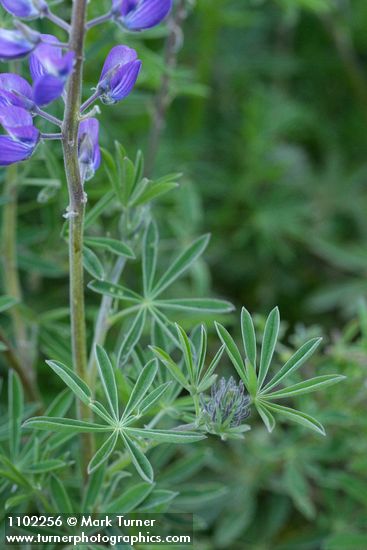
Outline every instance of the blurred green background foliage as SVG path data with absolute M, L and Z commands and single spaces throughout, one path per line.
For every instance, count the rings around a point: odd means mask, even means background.
M 178 246 L 207 231 L 213 234 L 209 250 L 180 290 L 181 295 L 198 295 L 209 291 L 255 313 L 258 326 L 263 327 L 265 314 L 277 303 L 281 308 L 285 345 L 277 351 L 286 360 L 292 347 L 303 343 L 309 336 L 324 335 L 323 353 L 308 366 L 309 372 L 325 368 L 348 375 L 348 380 L 314 399 L 297 398 L 307 412 L 316 414 L 327 427 L 327 439 L 293 426 L 281 428 L 269 435 L 260 423 L 244 441 L 224 443 L 214 439 L 180 455 L 181 467 L 162 477 L 172 490 L 181 490 L 173 508 L 194 511 L 202 521 L 196 549 L 265 550 L 362 550 L 367 548 L 367 422 L 366 418 L 367 312 L 362 300 L 366 293 L 367 251 L 367 4 L 365 0 L 199 0 L 187 3 L 187 17 L 177 38 L 177 66 L 169 68 L 168 107 L 152 174 L 157 177 L 173 171 L 183 173 L 179 187 L 154 206 L 163 238 L 163 258 L 170 256 Z M 19 262 L 25 302 L 24 315 L 39 324 L 41 386 L 57 392 L 50 384 L 42 356 L 63 357 L 68 328 L 60 303 L 67 300 L 67 248 L 60 240 L 63 213 L 68 202 L 59 147 L 47 143 L 22 170 L 19 211 Z M 169 31 L 164 26 L 140 36 L 125 35 L 117 27 L 108 25 L 89 32 L 84 97 L 96 83 L 112 41 L 136 47 L 144 65 L 137 91 L 116 108 L 101 106 L 101 145 L 112 152 L 114 139 L 121 142 L 132 159 L 140 147 L 148 159 L 153 156 L 152 145 L 155 106 L 167 66 L 161 55 Z M 103 166 L 87 187 L 90 209 L 110 188 Z M 153 452 L 156 468 L 169 464 L 177 451 L 163 446 Z M 92 231 L 110 231 L 114 212 L 111 207 Z M 87 291 L 89 318 L 93 317 L 99 298 Z M 98 15 L 109 2 L 90 2 L 90 15 Z M 139 290 L 134 265 L 126 275 L 132 288 Z M 70 2 L 58 4 L 59 14 L 68 13 Z M 50 31 L 48 22 L 40 22 L 39 29 Z M 192 318 L 178 321 L 192 327 Z M 226 320 L 235 327 L 236 314 Z M 117 330 L 109 335 L 112 341 L 119 335 Z

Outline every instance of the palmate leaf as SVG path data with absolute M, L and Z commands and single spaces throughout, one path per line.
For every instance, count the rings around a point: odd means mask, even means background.
M 151 326 L 159 328 L 175 346 L 179 346 L 180 342 L 173 324 L 165 314 L 165 311 L 192 311 L 200 313 L 226 313 L 233 310 L 233 306 L 228 301 L 208 298 L 158 299 L 161 293 L 186 271 L 202 253 L 208 244 L 209 236 L 205 235 L 197 239 L 176 258 L 159 281 L 155 283 L 159 236 L 157 228 L 154 222 L 150 222 L 144 234 L 142 256 L 143 296 L 119 284 L 99 280 L 89 283 L 89 288 L 98 293 L 112 297 L 129 305 L 113 315 L 109 319 L 110 326 L 127 317 L 134 315 L 134 320 L 128 324 L 128 330 L 118 354 L 118 365 L 123 365 L 130 357 L 142 335 L 146 325 L 147 318 L 150 318 Z
M 275 420 L 273 413 L 278 413 L 289 419 L 299 423 L 320 433 L 324 433 L 324 429 L 319 422 L 305 413 L 273 403 L 273 400 L 294 397 L 298 395 L 309 393 L 336 383 L 344 379 L 344 376 L 332 374 L 319 376 L 273 392 L 271 390 L 298 368 L 312 355 L 321 342 L 320 338 L 311 339 L 295 352 L 274 377 L 264 386 L 264 382 L 267 376 L 276 346 L 279 330 L 280 321 L 278 308 L 274 308 L 268 316 L 265 326 L 258 373 L 256 371 L 256 359 L 257 351 L 255 330 L 251 316 L 244 307 L 241 314 L 241 325 L 242 337 L 246 358 L 244 363 L 237 346 L 230 334 L 223 326 L 216 324 L 218 334 L 232 363 L 243 381 L 261 418 L 269 431 L 274 430 Z

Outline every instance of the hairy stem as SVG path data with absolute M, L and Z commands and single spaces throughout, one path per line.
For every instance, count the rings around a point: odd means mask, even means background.
M 3 272 L 3 284 L 5 293 L 15 298 L 20 302 L 22 301 L 22 295 L 17 264 L 17 248 L 16 244 L 17 236 L 17 211 L 18 189 L 18 169 L 15 164 L 7 169 L 4 191 L 5 204 L 3 208 L 2 234 Z M 26 327 L 21 314 L 17 306 L 14 306 L 9 312 L 12 324 L 16 349 L 12 350 L 9 343 L 5 341 L 3 337 L 0 338 L 7 346 L 6 356 L 10 366 L 16 370 L 21 378 L 26 392 L 30 399 L 36 401 L 40 401 L 40 397 L 36 381 L 35 373 L 29 360 L 30 354 Z
M 75 67 L 68 84 L 65 110 L 62 128 L 64 159 L 69 195 L 69 252 L 70 286 L 70 302 L 73 366 L 74 370 L 83 380 L 87 381 L 87 354 L 84 291 L 84 278 L 82 254 L 83 250 L 83 233 L 85 206 L 85 197 L 78 159 L 78 135 L 80 116 L 85 30 L 87 0 L 74 0 L 70 34 L 70 48 L 75 54 Z M 90 459 L 93 447 L 91 434 L 85 434 L 82 438 L 82 458 L 85 467 Z M 79 417 L 89 417 L 89 410 L 86 405 L 80 404 L 78 412 Z

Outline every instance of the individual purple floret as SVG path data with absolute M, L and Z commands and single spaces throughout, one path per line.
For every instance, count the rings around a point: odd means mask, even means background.
M 31 85 L 23 78 L 17 74 L 9 73 L 2 73 L 0 76 L 0 106 L 7 106 L 5 105 L 21 107 L 30 112 L 34 107 L 33 92 Z
M 32 117 L 29 112 L 20 107 L 8 106 L 0 106 L 0 123 L 9 135 L 0 135 L 0 166 L 5 166 L 28 159 L 32 155 L 38 144 L 40 139 L 40 132 L 33 125 Z
M 135 50 L 122 45 L 112 48 L 105 61 L 96 92 L 95 96 L 100 98 L 103 103 L 108 104 L 114 104 L 128 96 L 134 87 L 142 65 L 141 61 L 137 58 L 137 54 Z
M 24 57 L 34 51 L 41 41 L 41 34 L 23 25 L 16 30 L 0 29 L 0 59 L 5 60 L 12 60 Z
M 81 176 L 83 181 L 87 181 L 91 179 L 100 165 L 101 160 L 101 156 L 99 144 L 99 121 L 95 118 L 89 118 L 81 122 L 79 128 L 79 153 L 78 153 Z
M 168 14 L 172 7 L 172 0 L 113 0 L 112 5 L 112 13 L 117 22 L 118 22 L 128 29 L 134 31 L 138 31 L 151 28 L 159 24 Z
M 63 92 L 68 76 L 71 74 L 74 64 L 74 52 L 68 52 L 63 56 L 61 47 L 57 47 L 59 40 L 55 37 L 51 35 L 41 35 L 41 39 L 48 43 L 41 43 L 38 47 L 32 54 L 29 61 L 30 71 L 34 82 L 33 91 L 34 102 L 38 105 L 43 106 L 48 104 L 61 96 Z M 50 42 L 56 45 L 50 45 Z
M 46 14 L 48 11 L 48 7 L 47 3 L 43 0 L 0 0 L 0 2 L 4 9 L 14 16 L 21 18 L 27 19 L 31 19 L 39 17 Z

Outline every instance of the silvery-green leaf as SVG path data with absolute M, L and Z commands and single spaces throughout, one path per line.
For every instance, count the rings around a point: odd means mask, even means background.
M 127 418 L 138 406 L 143 399 L 153 382 L 157 372 L 158 367 L 157 366 L 156 360 L 152 360 L 144 367 L 137 380 L 130 395 L 129 399 L 124 411 L 122 418 Z
M 248 359 L 256 371 L 256 357 L 257 353 L 256 344 L 256 338 L 255 331 L 251 315 L 245 308 L 242 308 L 241 315 L 241 327 L 243 343 L 246 355 Z
M 126 490 L 123 494 L 105 506 L 105 513 L 122 513 L 120 512 L 128 513 L 136 509 L 145 499 L 152 491 L 154 487 L 154 483 L 148 483 L 144 482 L 135 485 Z
M 154 478 L 154 474 L 153 469 L 149 461 L 136 443 L 131 439 L 128 436 L 124 431 L 121 431 L 121 436 L 127 449 L 133 463 L 137 471 L 144 481 L 152 483 Z
M 261 351 L 259 372 L 258 377 L 258 387 L 261 388 L 266 378 L 268 372 L 275 348 L 279 331 L 280 319 L 279 310 L 276 306 L 270 313 L 267 319 L 265 327 Z
M 85 237 L 84 240 L 85 244 L 91 247 L 101 248 L 115 254 L 127 257 L 135 260 L 135 255 L 133 251 L 129 246 L 122 242 L 118 240 L 110 238 L 104 237 Z
M 87 469 L 89 474 L 93 473 L 96 470 L 107 460 L 115 448 L 117 442 L 118 436 L 118 432 L 116 429 L 109 437 L 97 451 L 90 461 Z
M 298 369 L 314 352 L 321 342 L 323 338 L 313 338 L 301 346 L 290 358 L 279 371 L 270 381 L 264 388 L 262 393 L 266 393 L 276 386 L 285 378 Z
M 40 416 L 28 419 L 22 424 L 26 428 L 54 431 L 67 431 L 71 433 L 104 432 L 108 432 L 113 429 L 107 425 L 101 425 L 89 422 L 68 418 L 53 418 Z
M 115 419 L 119 419 L 118 393 L 115 375 L 111 362 L 108 356 L 106 351 L 101 346 L 97 345 L 95 351 L 98 369 L 103 389 L 109 405 L 111 412 Z
M 273 403 L 267 403 L 262 403 L 270 412 L 274 412 L 279 414 L 294 422 L 298 423 L 319 433 L 322 435 L 326 435 L 325 430 L 321 423 L 311 416 L 298 410 L 287 407 Z
M 61 362 L 48 360 L 46 362 L 51 368 L 64 382 L 75 394 L 80 400 L 87 404 L 89 404 L 91 397 L 91 391 L 85 382 L 73 371 L 69 368 L 62 364 Z
M 155 441 L 171 443 L 179 443 L 183 444 L 196 442 L 206 438 L 206 436 L 202 434 L 193 432 L 186 431 L 170 430 L 159 430 L 132 428 L 124 428 L 124 432 L 131 436 L 140 437 L 153 440 Z
M 201 256 L 208 244 L 209 240 L 209 235 L 204 235 L 196 240 L 182 253 L 177 257 L 153 289 L 154 297 L 161 293 L 169 286 L 183 273 L 190 267 L 197 258 Z
M 182 386 L 187 389 L 189 385 L 184 375 L 176 363 L 172 359 L 167 352 L 158 347 L 151 346 L 151 349 L 158 359 L 164 364 L 171 374 L 176 381 Z
M 133 321 L 129 323 L 129 329 L 122 343 L 118 353 L 117 364 L 122 367 L 128 360 L 136 345 L 139 341 L 141 337 L 145 325 L 146 319 L 146 309 L 142 307 L 138 312 L 136 316 Z
M 157 260 L 157 254 L 159 238 L 158 229 L 155 222 L 151 220 L 144 234 L 142 262 L 143 272 L 143 281 L 144 295 L 147 296 L 153 287 L 156 270 Z
M 334 384 L 346 378 L 342 375 L 322 375 L 290 386 L 281 390 L 274 392 L 266 394 L 266 399 L 278 399 L 287 398 L 292 396 L 304 394 L 312 392 L 324 387 Z
M 50 485 L 51 495 L 54 507 L 57 512 L 63 514 L 73 514 L 73 507 L 70 499 L 66 491 L 64 484 L 57 476 L 53 475 L 50 481 Z
M 227 313 L 234 310 L 234 306 L 229 302 L 225 300 L 206 298 L 184 298 L 182 299 L 167 299 L 155 301 L 156 306 L 162 309 L 166 309 L 188 311 L 194 311 L 212 313 Z
M 225 347 L 227 353 L 238 374 L 243 381 L 247 388 L 247 379 L 245 366 L 243 362 L 242 358 L 237 346 L 228 331 L 219 323 L 215 323 L 218 335 L 222 342 Z

